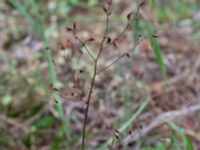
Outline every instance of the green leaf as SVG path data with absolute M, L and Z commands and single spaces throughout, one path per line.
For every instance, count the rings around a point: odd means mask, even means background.
M 194 150 L 193 144 L 191 139 L 186 135 L 185 134 L 183 141 L 184 139 L 184 143 L 187 150 Z
M 174 131 L 175 132 L 177 133 L 182 137 L 184 144 L 186 150 L 194 150 L 192 141 L 191 140 L 185 133 L 184 129 L 178 126 L 172 122 L 168 122 L 168 123 L 170 126 Z
M 54 141 L 54 142 L 51 146 L 51 150 L 55 150 L 59 149 L 59 145 L 62 143 L 63 139 L 63 138 L 59 136 L 55 138 Z
M 175 130 L 174 133 L 172 137 L 173 145 L 172 145 L 174 150 L 182 150 L 181 145 L 179 142 L 179 140 L 177 138 Z
M 2 105 L 7 106 L 11 103 L 13 99 L 11 95 L 8 93 L 2 98 L 2 103 L 1 101 Z
M 152 38 L 153 30 L 153 29 L 149 22 L 145 21 L 145 26 L 148 32 L 150 39 L 150 41 L 153 47 L 155 56 L 156 58 L 156 60 L 161 70 L 162 74 L 164 78 L 167 78 L 167 69 L 164 63 L 164 57 L 159 44 L 155 38 L 153 36 Z
M 38 129 L 42 129 L 49 128 L 54 124 L 55 120 L 56 119 L 52 116 L 48 116 L 44 118 L 42 118 L 33 123 L 33 126 Z
M 172 122 L 168 122 L 168 125 L 177 133 L 181 135 L 185 134 L 184 133 L 184 129 L 176 125 L 176 124 Z
M 166 150 L 163 144 L 158 144 L 156 150 Z

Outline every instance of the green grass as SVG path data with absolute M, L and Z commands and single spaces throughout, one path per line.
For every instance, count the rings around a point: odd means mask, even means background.
M 56 88 L 57 84 L 57 79 L 56 74 L 52 60 L 51 50 L 46 48 L 49 42 L 49 38 L 46 33 L 48 26 L 44 21 L 45 17 L 53 13 L 59 13 L 63 16 L 71 10 L 76 6 L 84 8 L 88 8 L 88 6 L 94 6 L 97 4 L 97 0 L 90 0 L 86 3 L 79 0 L 72 0 L 66 1 L 62 0 L 58 2 L 58 3 L 52 12 L 45 11 L 43 15 L 40 14 L 41 10 L 40 4 L 41 2 L 38 3 L 34 0 L 26 0 L 25 6 L 17 0 L 9 0 L 10 2 L 16 9 L 26 20 L 28 24 L 29 29 L 35 31 L 40 38 L 44 45 L 43 50 L 43 55 L 48 65 L 48 70 L 51 84 L 52 83 Z M 178 19 L 191 12 L 195 9 L 195 6 L 191 5 L 187 9 L 186 1 L 184 0 L 184 5 L 182 8 L 181 2 L 177 0 L 174 1 L 173 10 L 171 13 L 171 7 L 165 6 L 160 7 L 158 0 L 151 0 L 152 3 L 155 7 L 154 13 L 156 14 L 161 21 L 165 21 L 166 18 L 172 21 L 172 22 L 176 22 Z M 164 56 L 157 39 L 153 38 L 152 35 L 156 29 L 153 29 L 152 25 L 147 21 L 142 22 L 137 21 L 134 27 L 136 32 L 135 33 L 135 37 L 141 32 L 146 29 L 148 35 L 154 50 L 155 57 L 158 65 L 164 78 L 168 77 L 167 76 L 167 71 L 166 67 L 164 63 Z M 62 123 L 57 134 L 51 148 L 57 150 L 55 149 L 60 149 L 60 145 L 65 144 L 66 149 L 70 149 L 68 144 L 69 138 L 70 140 L 69 133 L 70 131 L 68 121 L 66 118 L 65 113 L 63 109 L 61 98 L 58 94 L 53 94 L 53 97 L 50 98 L 50 100 L 55 99 L 59 102 L 56 105 L 56 109 L 58 112 Z M 185 133 L 183 129 L 179 127 L 172 123 L 169 123 L 173 130 L 173 134 L 171 138 L 172 142 L 172 149 L 181 150 L 194 150 L 193 144 L 191 140 Z M 41 130 L 50 128 L 54 125 L 57 120 L 54 116 L 49 115 L 38 119 L 32 124 L 32 128 L 33 132 L 36 130 Z M 148 101 L 146 101 L 135 111 L 131 116 L 127 117 L 123 123 L 119 125 L 119 131 L 124 133 L 131 127 L 135 120 L 142 111 L 147 107 Z M 168 148 L 165 144 L 159 143 L 153 148 L 149 146 L 143 147 L 143 150 L 167 150 Z M 36 137 L 31 133 L 24 142 L 30 146 L 34 141 Z M 101 145 L 99 150 L 105 150 L 113 142 L 111 137 L 105 144 Z M 6 93 L 4 101 L 6 103 L 10 103 L 10 93 Z M 76 141 L 80 139 L 80 137 L 75 137 L 70 141 Z M 63 139 L 63 135 L 67 135 L 67 140 Z M 173 19 L 173 12 L 179 15 L 175 15 Z M 11 68 L 10 70 L 14 71 L 15 69 Z M 31 14 L 30 11 L 30 7 L 31 9 Z
M 173 147 L 177 148 L 177 150 L 183 150 L 181 149 L 188 150 L 194 150 L 193 144 L 190 138 L 185 134 L 185 130 L 182 128 L 178 126 L 172 122 L 170 122 L 168 123 L 173 130 L 174 131 L 172 137 L 173 143 Z M 176 135 L 179 135 L 181 139 L 182 143 L 180 143 L 179 139 L 178 141 L 178 136 Z
M 162 49 L 161 50 L 160 45 L 155 37 L 151 36 L 155 33 L 156 29 L 153 29 L 152 25 L 146 20 L 137 20 L 134 24 L 134 40 L 135 38 L 137 42 L 138 40 L 138 35 L 145 31 L 147 31 L 147 34 L 152 46 L 156 60 L 156 61 L 160 68 L 161 72 L 162 75 L 165 80 L 167 77 L 167 70 L 166 66 L 164 62 L 164 55 Z
M 52 55 L 50 50 L 45 47 L 48 47 L 48 43 L 49 39 L 45 34 L 46 23 L 45 25 L 44 19 L 42 15 L 40 15 L 40 9 L 35 1 L 36 0 L 31 0 L 27 1 L 27 5 L 23 5 L 23 4 L 16 0 L 9 0 L 10 2 L 17 10 L 27 21 L 30 28 L 34 31 L 36 31 L 36 32 L 41 39 L 44 45 L 43 49 L 43 55 L 48 65 L 48 69 L 51 83 L 55 87 L 57 83 L 56 74 L 55 70 L 54 69 L 54 65 L 52 61 Z M 60 118 L 62 121 L 62 130 L 64 135 L 69 135 L 69 130 L 68 123 L 66 119 L 64 110 L 62 105 L 62 101 L 60 96 L 57 95 L 53 97 L 58 101 L 58 104 L 56 104 L 56 108 L 60 116 Z M 28 10 L 29 7 L 33 9 L 34 15 L 33 17 Z M 40 122 L 44 121 L 45 124 L 46 120 L 44 117 L 42 121 L 41 119 Z
M 154 32 L 153 28 L 149 22 L 147 21 L 145 21 L 145 28 L 146 28 L 149 35 L 150 41 L 154 50 L 154 52 L 156 59 L 157 62 L 160 67 L 162 74 L 165 79 L 167 78 L 167 70 L 166 66 L 164 62 L 164 58 L 163 53 L 158 42 L 157 43 L 157 39 L 152 36 L 152 35 Z
M 165 146 L 165 144 L 161 143 L 157 144 L 155 148 L 153 148 L 149 146 L 143 148 L 143 150 L 169 150 L 167 149 L 174 150 L 194 150 L 194 147 L 192 141 L 185 133 L 184 129 L 178 126 L 172 122 L 170 122 L 168 123 L 172 130 L 173 130 L 171 138 L 171 143 L 169 147 Z
M 158 144 L 155 148 L 147 147 L 143 148 L 143 150 L 167 150 L 163 144 Z
M 182 19 L 187 19 L 188 17 L 189 16 L 197 10 L 198 8 L 197 4 L 194 3 L 194 2 L 186 0 L 174 0 L 169 2 L 160 0 L 150 0 L 150 4 L 152 7 L 153 12 L 152 12 L 157 20 L 157 21 L 162 22 L 177 23 Z
M 119 132 L 122 133 L 126 132 L 133 124 L 136 119 L 144 110 L 147 106 L 149 102 L 149 100 L 147 100 L 143 102 L 133 115 L 129 117 L 129 119 L 122 124 L 120 128 L 119 126 Z M 101 150 L 105 149 L 112 144 L 113 138 L 112 136 L 107 142 L 100 146 L 101 147 L 97 150 Z

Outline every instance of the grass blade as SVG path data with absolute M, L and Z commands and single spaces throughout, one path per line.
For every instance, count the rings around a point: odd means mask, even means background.
M 149 22 L 145 21 L 145 26 L 148 32 L 150 39 L 150 41 L 153 47 L 155 56 L 156 58 L 156 60 L 161 70 L 162 74 L 165 79 L 167 78 L 167 69 L 164 63 L 164 57 L 159 44 L 155 38 L 153 36 L 152 38 L 153 29 Z
M 14 0 L 10 0 L 11 3 L 17 10 L 28 22 L 28 23 L 33 30 L 35 30 L 42 40 L 44 44 L 44 47 L 47 47 L 48 43 L 48 39 L 45 35 L 45 24 L 39 12 L 39 10 L 38 6 L 35 2 L 35 0 L 29 0 L 29 3 L 34 10 L 34 14 L 36 15 L 36 19 L 31 16 L 24 5 L 20 4 L 18 1 Z M 57 82 L 56 75 L 53 62 L 52 61 L 52 55 L 50 50 L 49 49 L 45 49 L 43 54 L 46 61 L 48 65 L 48 70 L 50 78 L 50 80 L 53 86 L 55 87 Z M 68 139 L 69 137 L 69 128 L 68 124 L 66 120 L 64 109 L 63 109 L 61 97 L 57 95 L 53 97 L 58 101 L 58 104 L 56 104 L 56 108 L 62 121 L 62 125 L 63 133 L 64 135 L 68 135 Z

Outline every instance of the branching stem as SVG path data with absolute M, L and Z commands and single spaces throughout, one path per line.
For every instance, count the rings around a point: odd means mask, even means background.
M 95 81 L 97 74 L 103 71 L 108 68 L 112 65 L 117 62 L 126 55 L 124 54 L 123 54 L 114 61 L 109 65 L 104 68 L 103 70 L 99 71 L 98 70 L 98 61 L 100 58 L 101 54 L 103 51 L 103 50 L 107 48 L 114 43 L 117 38 L 121 37 L 128 28 L 130 22 L 128 21 L 127 25 L 123 31 L 110 43 L 106 46 L 104 48 L 104 43 L 107 38 L 108 30 L 109 21 L 109 17 L 111 14 L 111 2 L 108 3 L 108 8 L 104 10 L 106 14 L 106 25 L 104 34 L 102 40 L 100 44 L 99 50 L 97 55 L 96 58 L 93 55 L 88 49 L 85 45 L 85 43 L 77 36 L 76 32 L 73 32 L 73 33 L 75 37 L 82 45 L 86 50 L 91 57 L 93 58 L 94 62 L 94 69 L 92 78 L 90 86 L 89 92 L 86 103 L 86 108 L 84 116 L 85 116 L 83 125 L 82 142 L 81 150 L 85 150 L 85 145 L 86 133 L 86 129 L 87 125 L 88 115 L 90 104 L 92 94 L 95 82 Z M 138 7 L 135 17 L 135 19 L 138 15 L 139 9 L 141 7 Z
M 85 138 L 86 130 L 88 115 L 89 109 L 91 98 L 92 93 L 94 86 L 97 73 L 98 61 L 103 50 L 104 42 L 106 39 L 107 34 L 108 30 L 109 18 L 109 13 L 106 13 L 106 26 L 103 38 L 101 42 L 99 51 L 97 56 L 95 60 L 94 58 L 94 70 L 92 79 L 90 88 L 89 93 L 86 104 L 86 108 L 84 121 L 83 126 L 82 140 L 82 144 L 81 149 L 84 150 L 85 148 Z M 109 12 L 111 8 L 111 5 L 109 5 L 108 10 Z
M 94 61 L 95 60 L 97 59 L 94 57 L 94 56 L 87 47 L 84 42 L 80 39 L 76 33 L 77 32 L 72 32 L 76 40 L 77 39 L 80 43 L 85 49 Z

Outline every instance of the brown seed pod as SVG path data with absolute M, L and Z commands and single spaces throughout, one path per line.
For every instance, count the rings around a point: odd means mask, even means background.
M 66 31 L 68 32 L 72 31 L 72 28 L 68 27 L 66 27 Z
M 125 53 L 125 56 L 129 58 L 131 57 L 129 53 Z
M 74 23 L 73 26 L 73 30 L 76 30 L 76 23 Z
M 133 12 L 129 12 L 131 13 L 127 14 L 127 19 L 130 20 L 132 15 L 133 15 Z
M 58 46 L 60 50 L 65 50 L 66 47 L 65 46 L 63 43 L 59 43 L 59 46 Z
M 107 37 L 107 43 L 108 45 L 111 41 L 111 38 L 109 37 Z
M 106 9 L 103 5 L 102 8 L 105 13 L 107 13 L 107 7 Z
M 114 136 L 118 141 L 120 138 L 120 132 L 116 129 L 114 129 L 113 133 L 114 131 Z
M 93 37 L 92 37 L 87 40 L 91 42 L 95 40 Z
M 140 7 L 146 4 L 147 0 L 141 0 L 139 7 Z

